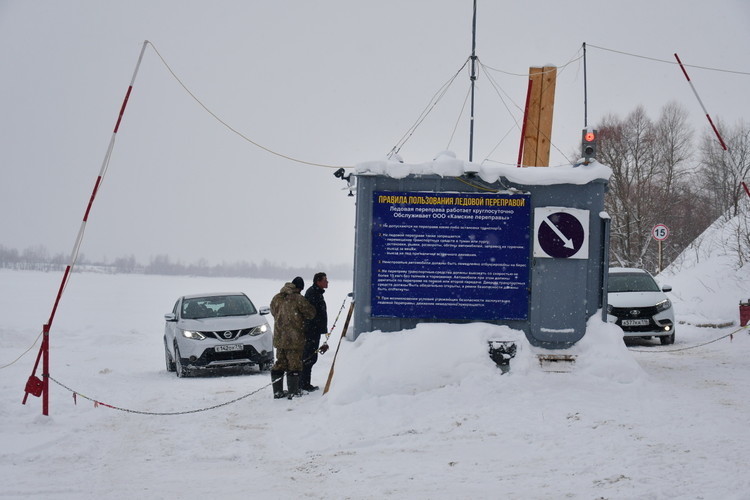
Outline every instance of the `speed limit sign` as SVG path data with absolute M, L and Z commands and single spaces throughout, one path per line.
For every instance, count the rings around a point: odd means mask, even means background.
M 663 241 L 667 239 L 669 235 L 669 229 L 666 225 L 662 224 L 656 224 L 652 229 L 652 236 L 655 240 L 659 241 Z

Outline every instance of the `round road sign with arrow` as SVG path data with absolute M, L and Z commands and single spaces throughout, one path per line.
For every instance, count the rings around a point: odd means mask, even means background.
M 535 234 L 534 257 L 561 258 L 569 258 L 584 259 L 588 258 L 588 237 L 589 211 L 585 210 L 563 207 L 541 207 L 535 209 L 534 215 L 535 219 Z

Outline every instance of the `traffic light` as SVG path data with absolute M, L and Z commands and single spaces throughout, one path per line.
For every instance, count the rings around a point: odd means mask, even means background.
M 598 136 L 598 131 L 593 129 L 584 129 L 582 132 L 582 155 L 585 160 L 585 163 L 589 163 L 593 159 L 596 157 L 597 142 Z

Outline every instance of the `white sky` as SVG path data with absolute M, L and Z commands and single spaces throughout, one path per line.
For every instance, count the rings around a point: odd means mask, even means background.
M 459 69 L 471 52 L 471 1 L 451 2 L 381 0 L 376 2 L 321 1 L 249 2 L 127 1 L 0 1 L 0 173 L 0 245 L 18 248 L 41 244 L 53 252 L 70 252 L 144 39 L 150 40 L 186 85 L 215 113 L 243 134 L 275 151 L 311 162 L 345 166 L 383 158 L 414 123 L 435 92 Z M 92 211 L 82 249 L 90 257 L 134 255 L 143 262 L 160 253 L 188 263 L 204 256 L 211 263 L 240 260 L 301 264 L 352 262 L 355 202 L 332 175 L 334 169 L 302 165 L 270 155 L 236 136 L 199 107 L 171 76 L 151 47 L 147 49 L 120 131 L 107 175 Z M 684 63 L 750 73 L 750 5 L 742 1 L 597 2 L 588 16 L 585 3 L 542 1 L 512 4 L 478 0 L 477 55 L 486 66 L 521 75 L 531 66 L 562 65 L 579 56 L 582 42 L 671 62 L 676 51 Z M 641 103 L 654 119 L 663 105 L 673 99 L 685 106 L 701 132 L 707 121 L 678 66 L 588 47 L 588 123 L 593 126 L 607 113 L 627 114 Z M 494 71 L 489 74 L 505 96 L 510 115 L 487 76 L 480 71 L 477 84 L 474 161 L 516 162 L 520 132 L 516 128 L 528 79 Z M 457 123 L 470 81 L 466 69 L 400 153 L 408 163 L 429 161 L 441 150 L 452 149 L 459 159 L 468 159 L 468 121 L 465 113 Z M 553 135 L 552 164 L 563 163 L 576 150 L 584 123 L 582 62 L 576 60 L 558 75 Z M 733 123 L 750 112 L 745 93 L 750 76 L 688 68 L 690 75 L 712 117 Z

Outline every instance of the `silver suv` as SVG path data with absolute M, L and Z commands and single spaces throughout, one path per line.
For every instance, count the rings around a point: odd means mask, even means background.
M 608 321 L 616 324 L 622 328 L 625 337 L 638 337 L 649 338 L 653 336 L 658 336 L 662 345 L 673 344 L 675 340 L 675 323 L 674 310 L 671 302 L 664 292 L 671 292 L 672 286 L 666 285 L 660 288 L 650 273 L 642 269 L 630 268 L 610 268 L 608 276 L 608 298 L 607 313 Z
M 258 310 L 249 298 L 243 293 L 229 293 L 189 295 L 178 298 L 171 313 L 165 314 L 164 348 L 167 371 L 176 372 L 178 377 L 188 376 L 200 369 L 257 365 L 261 371 L 269 370 L 273 362 L 273 333 L 265 317 L 270 311 L 267 306 Z

